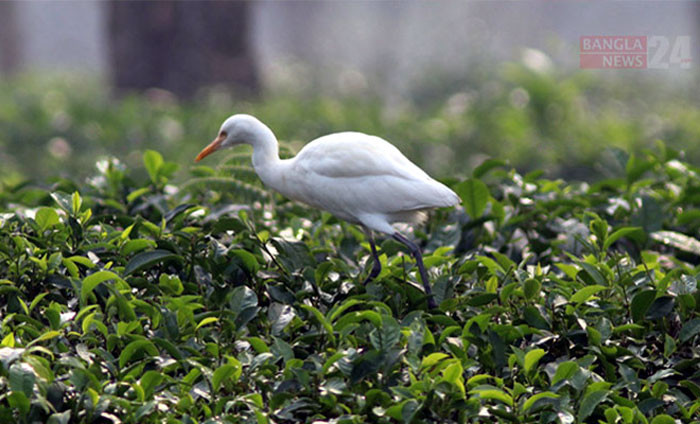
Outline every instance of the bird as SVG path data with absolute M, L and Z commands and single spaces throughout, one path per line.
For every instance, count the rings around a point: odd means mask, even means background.
M 215 139 L 196 156 L 195 163 L 219 150 L 249 143 L 253 147 L 252 160 L 253 168 L 266 187 L 273 189 L 288 198 L 328 212 L 345 221 L 361 226 L 368 236 L 374 266 L 363 283 L 368 283 L 378 276 L 381 270 L 373 232 L 385 233 L 406 246 L 416 261 L 429 308 L 437 309 L 419 246 L 394 228 L 392 224 L 399 222 L 413 224 L 421 223 L 426 218 L 426 211 L 436 208 L 454 206 L 460 203 L 460 198 L 454 191 L 434 179 L 407 158 L 393 145 L 380 137 L 357 132 L 339 132 L 319 137 L 305 145 L 295 157 L 280 160 L 278 141 L 272 130 L 254 116 L 246 114 L 234 114 L 224 121 Z

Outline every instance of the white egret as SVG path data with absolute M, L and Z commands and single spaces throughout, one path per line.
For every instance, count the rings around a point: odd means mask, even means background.
M 374 263 L 366 283 L 376 277 L 381 269 L 372 231 L 386 233 L 407 246 L 416 261 L 430 308 L 436 308 L 419 247 L 392 227 L 395 222 L 418 223 L 425 215 L 425 211 L 437 207 L 448 207 L 458 204 L 460 199 L 452 190 L 432 178 L 409 160 L 394 146 L 381 138 L 357 132 L 344 132 L 327 135 L 316 139 L 307 144 L 294 158 L 282 160 L 278 154 L 278 141 L 270 128 L 254 117 L 246 114 L 237 114 L 228 118 L 222 125 L 217 137 L 197 155 L 195 162 L 218 150 L 244 143 L 253 146 L 252 162 L 254 169 L 264 184 L 289 198 L 326 211 L 346 221 L 363 226 L 368 235 Z

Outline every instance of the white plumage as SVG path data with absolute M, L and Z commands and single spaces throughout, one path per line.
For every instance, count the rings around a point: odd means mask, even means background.
M 409 247 L 416 258 L 426 291 L 430 296 L 430 289 L 418 247 L 398 233 L 391 225 L 396 222 L 419 222 L 427 209 L 457 205 L 460 199 L 452 190 L 432 178 L 409 160 L 394 146 L 381 138 L 357 132 L 344 132 L 327 135 L 316 139 L 307 144 L 294 158 L 283 160 L 279 158 L 277 139 L 269 128 L 253 116 L 240 114 L 230 117 L 222 124 L 218 137 L 196 156 L 197 161 L 219 149 L 245 143 L 253 146 L 253 166 L 264 184 L 289 198 L 329 212 L 338 217 L 366 228 L 389 234 Z M 373 279 L 380 271 L 373 238 L 368 230 L 375 266 L 366 281 Z M 428 297 L 429 306 L 436 307 L 433 298 Z

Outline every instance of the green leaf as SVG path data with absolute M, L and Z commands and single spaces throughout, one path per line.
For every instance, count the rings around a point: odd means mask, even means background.
M 412 405 L 408 407 L 406 406 L 410 403 L 416 403 L 415 399 L 407 399 L 393 405 L 386 409 L 386 415 L 394 419 L 399 422 L 410 423 L 410 421 L 406 421 L 404 417 L 404 409 L 405 407 L 408 416 L 413 409 Z
M 261 353 L 270 352 L 269 348 L 263 339 L 256 337 L 252 336 L 254 337 L 250 337 L 246 338 L 246 339 L 257 353 Z
M 555 399 L 560 396 L 556 394 L 548 391 L 542 392 L 534 395 L 529 398 L 524 402 L 522 407 L 522 411 L 525 412 L 529 409 L 539 400 L 546 398 Z
M 486 281 L 484 282 L 486 292 L 489 294 L 493 294 L 493 295 L 497 296 L 498 282 L 499 284 L 498 276 L 494 275 Z
M 385 314 L 382 318 L 382 323 L 381 327 L 376 328 L 371 331 L 369 335 L 370 341 L 375 349 L 384 352 L 388 352 L 400 340 L 401 334 L 401 329 L 397 321 L 392 317 Z
M 61 261 L 61 262 L 66 269 L 70 275 L 72 277 L 78 279 L 79 277 L 79 270 L 77 266 L 74 262 L 65 258 L 64 257 Z
M 179 167 L 178 163 L 173 162 L 165 161 L 162 165 L 159 170 L 159 174 L 162 176 L 166 177 L 170 177 Z
M 684 380 L 679 383 L 679 385 L 689 390 L 695 397 L 696 398 L 700 398 L 700 385 L 699 385 L 692 381 L 688 380 Z
M 624 227 L 615 231 L 607 237 L 604 243 L 603 249 L 606 250 L 615 242 L 619 239 L 633 234 L 638 235 L 642 234 L 642 229 L 638 227 Z
M 679 337 L 681 342 L 685 342 L 689 340 L 699 333 L 700 333 L 700 318 L 696 318 L 684 324 L 680 331 Z
M 613 331 L 616 334 L 628 331 L 637 330 L 641 330 L 645 328 L 644 326 L 637 324 L 624 324 L 614 328 Z
M 255 256 L 249 252 L 245 250 L 241 249 L 234 249 L 232 252 L 235 256 L 239 258 L 243 264 L 246 270 L 251 274 L 255 274 L 258 270 L 260 266 Z
M 480 178 L 485 175 L 493 169 L 495 168 L 507 166 L 507 162 L 503 161 L 504 160 L 490 158 L 483 161 L 480 165 L 475 168 L 472 174 L 473 178 Z
M 472 387 L 479 385 L 481 383 L 490 379 L 494 379 L 496 378 L 488 374 L 477 374 L 472 376 L 467 380 L 467 385 L 471 386 Z
M 218 322 L 219 319 L 215 317 L 207 317 L 203 319 L 196 325 L 195 331 L 206 325 L 213 323 Z
M 676 351 L 677 345 L 675 339 L 668 334 L 664 334 L 664 355 L 667 359 L 668 358 Z M 683 334 L 682 330 L 681 332 L 681 336 Z
M 672 312 L 675 301 L 673 297 L 669 296 L 662 296 L 655 299 L 654 300 L 648 309 L 645 315 L 645 319 L 654 320 L 659 319 L 667 316 Z
M 230 303 L 231 310 L 235 311 L 239 316 L 249 310 L 256 310 L 258 304 L 258 300 L 257 296 L 253 290 L 246 286 L 238 286 L 231 293 Z
M 596 237 L 599 242 L 607 239 L 608 233 L 608 223 L 600 218 L 595 214 L 591 212 L 591 216 L 592 215 L 596 217 L 589 223 L 589 228 L 592 234 Z
M 339 360 L 345 357 L 346 356 L 344 352 L 337 352 L 325 361 L 323 367 L 323 374 L 324 374 L 328 373 L 329 369 Z
M 498 389 L 476 389 L 471 391 L 468 393 L 478 395 L 479 398 L 483 399 L 492 400 L 496 400 L 505 404 L 509 406 L 513 406 L 513 401 L 512 397 L 503 391 Z
M 656 298 L 656 290 L 647 290 L 637 293 L 633 298 L 631 304 L 631 311 L 632 317 L 635 322 L 642 320 L 646 314 L 647 311 Z
M 446 354 L 441 352 L 435 352 L 423 358 L 421 362 L 421 368 L 429 368 L 449 357 L 450 356 Z
M 40 343 L 40 342 L 52 339 L 61 335 L 61 332 L 57 331 L 47 331 L 37 338 L 31 341 L 27 346 L 28 347 L 32 346 L 32 345 Z
M 462 200 L 464 208 L 468 215 L 473 219 L 481 217 L 487 205 L 490 195 L 489 191 L 486 185 L 478 179 L 470 178 L 457 185 L 455 189 Z
M 38 225 L 42 231 L 44 231 L 49 228 L 60 223 L 59 217 L 55 209 L 48 207 L 42 207 L 36 212 L 35 216 L 35 220 Z
M 138 238 L 140 239 L 132 239 L 125 242 L 121 249 L 121 254 L 124 256 L 128 256 L 132 254 L 148 248 L 154 248 L 158 245 L 154 241 L 146 239 Z
M 657 231 L 650 234 L 651 238 L 656 241 L 675 248 L 685 252 L 691 253 L 700 257 L 700 241 L 694 238 L 678 232 L 672 231 Z
M 589 263 L 581 261 L 578 261 L 579 264 L 583 269 L 593 280 L 597 285 L 606 286 L 606 280 L 597 267 Z
M 363 301 L 356 299 L 348 299 L 339 304 L 334 305 L 331 309 L 327 314 L 328 318 L 331 322 L 335 322 L 346 310 L 352 307 L 363 303 Z
M 491 252 L 491 254 L 503 270 L 508 270 L 517 266 L 509 257 L 503 254 L 496 251 Z
M 76 255 L 77 256 L 72 256 L 65 259 L 72 261 L 72 262 L 80 264 L 90 269 L 91 269 L 95 267 L 95 263 L 94 263 L 88 258 L 84 256 L 80 256 Z
M 635 213 L 632 217 L 631 222 L 636 226 L 642 227 L 647 234 L 652 233 L 661 229 L 664 218 L 663 209 L 657 200 L 653 197 L 646 195 L 642 197 L 642 203 L 641 207 L 637 209 Z
M 482 306 L 488 304 L 494 300 L 499 296 L 495 293 L 479 293 L 474 296 L 467 301 L 467 305 L 472 306 Z
M 554 385 L 562 380 L 566 380 L 574 376 L 574 375 L 579 369 L 579 365 L 574 361 L 564 361 L 558 365 L 557 369 L 554 376 L 552 378 L 551 384 Z
M 353 384 L 371 375 L 376 375 L 382 365 L 384 353 L 377 350 L 370 349 L 365 353 L 355 359 L 352 363 L 350 371 L 350 383 Z
M 71 202 L 73 215 L 78 215 L 81 209 L 82 205 L 82 199 L 78 191 L 76 191 L 72 194 L 71 198 Z
M 157 405 L 155 401 L 148 401 L 143 404 L 135 411 L 134 415 L 134 419 L 138 422 L 143 422 L 141 419 L 149 415 L 155 411 Z M 95 399 L 95 403 L 98 401 Z
M 157 347 L 149 340 L 135 340 L 127 345 L 122 351 L 119 357 L 119 365 L 122 369 L 136 353 L 141 351 L 145 351 L 148 355 L 153 356 L 157 356 L 159 353 Z
M 9 386 L 12 391 L 22 393 L 29 398 L 32 396 L 34 384 L 36 378 L 32 369 L 29 365 L 20 363 L 14 363 L 9 370 Z
M 171 260 L 182 261 L 181 257 L 169 251 L 160 249 L 157 249 L 152 251 L 143 252 L 136 255 L 129 261 L 124 269 L 124 275 L 129 275 L 137 271 L 148 268 L 160 263 Z
M 179 277 L 165 274 L 161 274 L 159 278 L 159 286 L 168 294 L 173 294 L 178 295 L 182 293 L 184 289 L 184 287 Z
M 460 362 L 455 361 L 445 368 L 442 373 L 444 380 L 456 386 L 463 396 L 465 396 L 465 392 L 463 372 L 463 368 Z
M 526 299 L 530 300 L 534 298 L 540 293 L 541 287 L 540 283 L 537 279 L 531 278 L 525 281 L 523 285 L 523 292 Z
M 23 416 L 26 416 L 29 412 L 31 404 L 29 399 L 26 394 L 22 392 L 14 391 L 7 396 L 8 401 L 11 408 L 18 409 Z
M 571 279 L 575 279 L 577 274 L 579 270 L 575 265 L 569 264 L 557 263 L 556 266 L 558 268 L 567 276 Z
M 31 311 L 34 310 L 39 303 L 50 293 L 48 292 L 44 292 L 35 297 L 32 301 L 29 307 L 30 312 Z
M 586 418 L 590 416 L 594 411 L 597 405 L 603 401 L 608 395 L 608 390 L 597 390 L 587 394 L 581 402 L 578 413 L 578 418 L 579 422 L 585 422 Z
M 189 385 L 193 385 L 201 375 L 203 373 L 197 368 L 192 368 L 181 380 L 184 384 Z
M 682 225 L 695 224 L 697 225 L 698 222 L 700 222 L 700 210 L 696 209 L 692 209 L 688 210 L 685 210 L 677 215 L 676 218 L 677 222 Z
M 420 406 L 417 400 L 413 399 L 409 399 L 408 401 L 404 403 L 401 409 L 401 419 L 404 423 L 408 423 L 412 422 L 414 417 L 418 410 Z
M 528 324 L 533 327 L 541 329 L 549 329 L 550 325 L 540 312 L 536 307 L 532 305 L 527 305 L 523 310 L 523 317 Z
M 151 187 L 144 187 L 134 190 L 128 194 L 126 198 L 128 203 L 131 203 L 138 198 L 150 192 L 151 191 Z
M 675 424 L 676 420 L 671 416 L 666 414 L 660 414 L 655 417 L 651 420 L 651 424 Z
M 301 304 L 300 307 L 313 315 L 316 319 L 322 326 L 325 330 L 331 340 L 332 344 L 335 344 L 335 338 L 332 325 L 325 317 L 320 311 L 312 306 L 304 304 Z
M 70 422 L 71 414 L 71 410 L 69 409 L 63 412 L 59 413 L 54 413 L 50 415 L 47 421 L 47 424 L 69 424 Z
M 573 303 L 582 303 L 588 301 L 594 294 L 606 289 L 607 287 L 600 285 L 591 285 L 582 288 L 575 293 L 569 300 Z
M 0 346 L 6 347 L 10 347 L 11 348 L 15 346 L 15 335 L 12 331 L 4 337 L 0 343 Z
M 641 159 L 637 158 L 634 154 L 630 154 L 629 158 L 626 164 L 626 170 L 625 168 L 628 184 L 630 185 L 635 182 L 647 171 L 653 168 L 654 162 Z
M 169 223 L 178 216 L 189 209 L 197 206 L 196 204 L 188 203 L 180 204 L 171 210 L 167 212 L 164 217 L 167 224 Z
M 527 373 L 536 366 L 541 358 L 546 354 L 545 350 L 541 349 L 534 349 L 526 353 L 524 360 L 524 368 Z
M 236 362 L 222 365 L 215 370 L 212 376 L 212 388 L 214 392 L 218 391 L 221 385 L 225 380 L 229 380 L 233 383 L 236 383 L 240 377 L 242 371 L 240 362 L 238 362 L 235 358 L 231 358 L 231 360 Z
M 165 377 L 162 373 L 158 371 L 150 370 L 143 374 L 140 380 L 140 384 L 143 389 L 145 393 L 145 398 L 150 398 L 153 394 L 156 387 L 161 384 Z
M 83 279 L 81 291 L 81 304 L 86 304 L 88 298 L 95 288 L 96 286 L 105 281 L 114 280 L 121 280 L 121 278 L 114 273 L 110 271 L 99 271 L 90 275 L 89 275 Z
M 62 210 L 63 209 L 66 213 L 71 214 L 72 210 L 72 201 L 71 197 L 67 194 L 62 192 L 52 192 L 50 195 Z
M 662 397 L 667 391 L 669 386 L 665 383 L 662 381 L 658 381 L 653 384 L 651 392 L 652 396 L 656 398 L 662 398 Z
M 159 171 L 163 163 L 163 159 L 160 153 L 156 151 L 152 150 L 146 150 L 143 156 L 144 165 L 148 173 L 150 178 L 153 183 L 158 183 L 158 178 Z

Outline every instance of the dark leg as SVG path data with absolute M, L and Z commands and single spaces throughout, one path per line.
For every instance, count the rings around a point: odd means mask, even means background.
M 428 297 L 427 301 L 429 308 L 434 309 L 438 307 L 433 297 L 431 288 L 423 262 L 421 252 L 419 247 L 401 234 L 397 232 L 393 234 L 393 238 L 407 246 L 411 252 L 415 259 L 417 264 L 424 288 L 425 292 Z
M 371 230 L 368 230 L 368 236 L 374 263 L 372 269 L 370 273 L 364 281 L 363 284 L 365 285 L 370 282 L 374 280 L 379 274 L 381 270 L 381 264 L 377 253 L 373 235 L 372 236 Z

